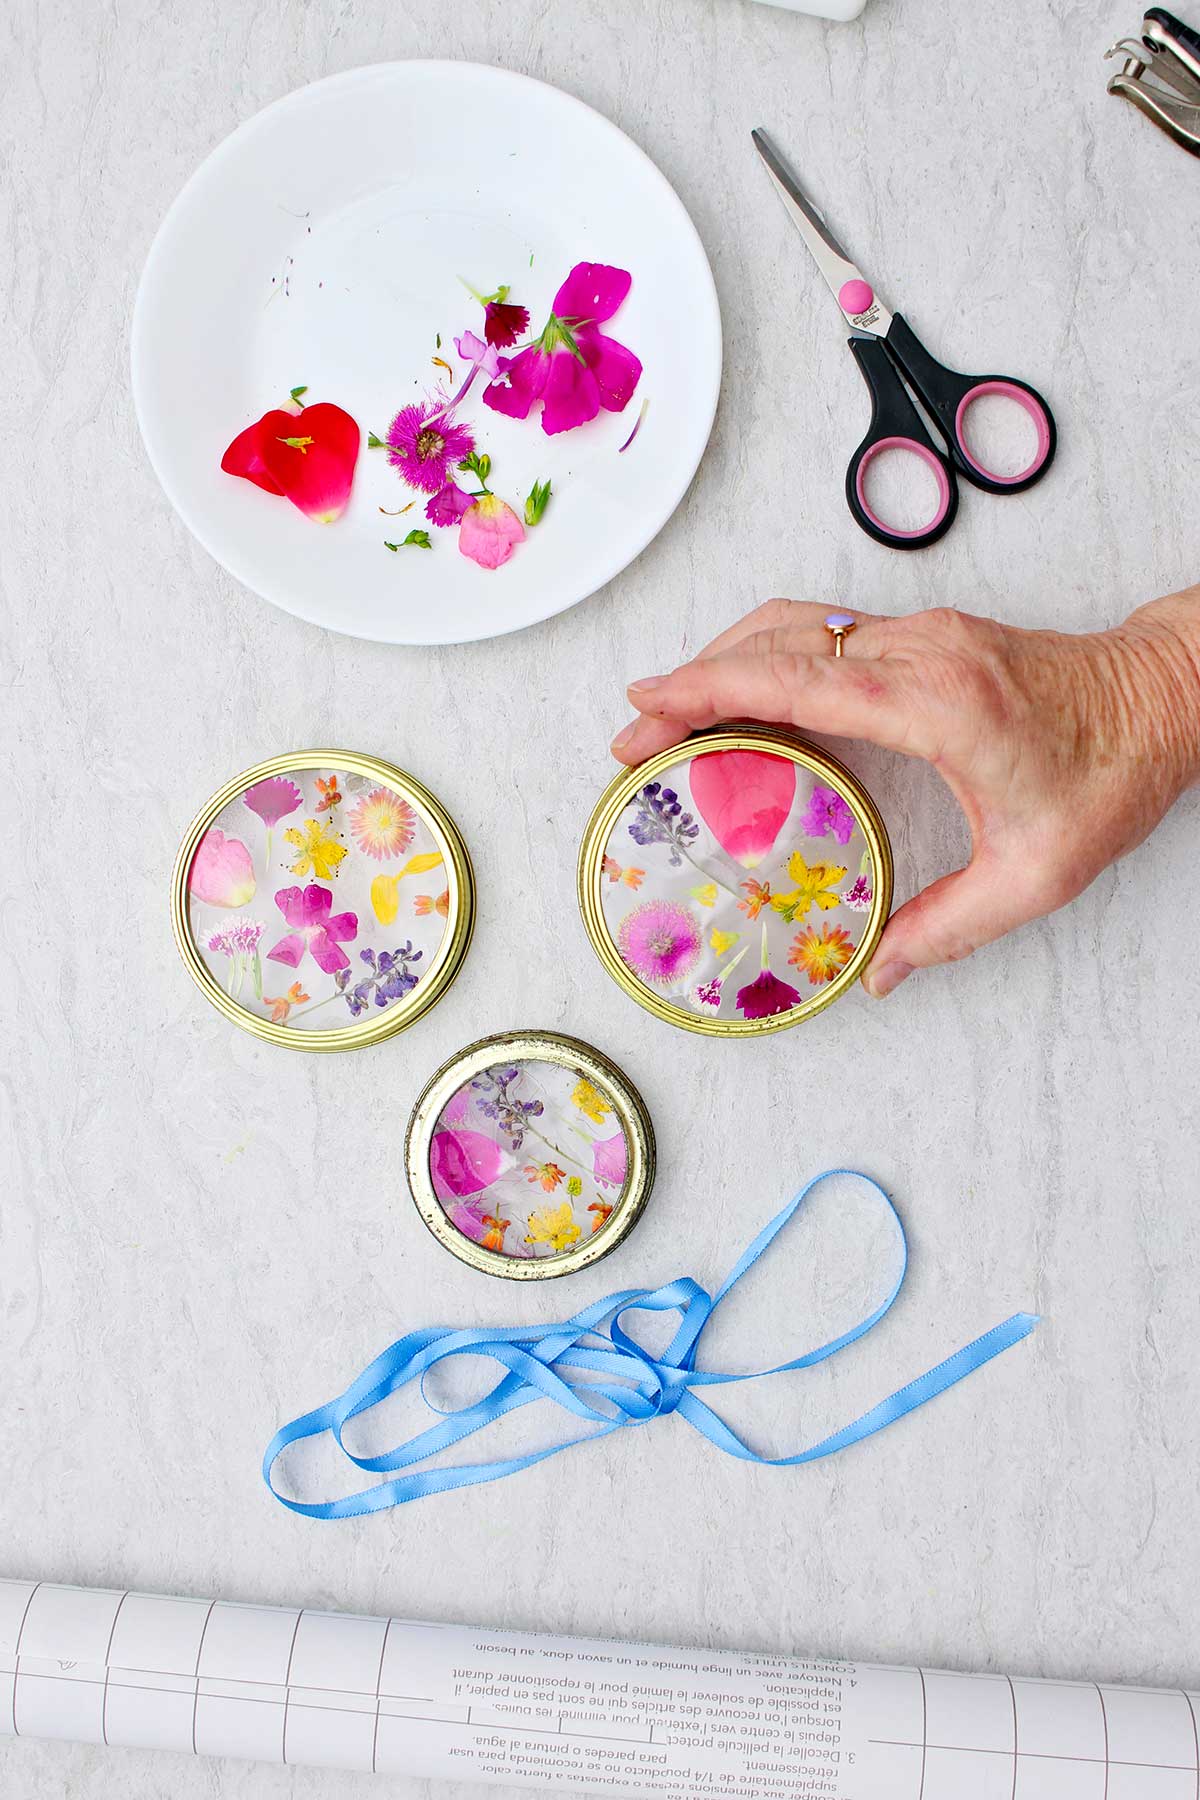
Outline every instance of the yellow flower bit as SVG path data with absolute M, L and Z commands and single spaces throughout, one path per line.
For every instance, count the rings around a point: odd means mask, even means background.
M 575 1223 L 572 1206 L 569 1199 L 556 1208 L 548 1207 L 534 1211 L 529 1216 L 526 1243 L 532 1245 L 543 1243 L 549 1244 L 555 1252 L 561 1253 L 581 1236 L 580 1227 Z
M 319 879 L 330 879 L 347 853 L 345 847 L 337 842 L 331 830 L 316 819 L 305 821 L 303 832 L 295 828 L 288 828 L 283 836 L 298 852 L 296 861 L 290 865 L 292 873 L 301 876 L 311 873 Z
M 741 934 L 737 932 L 728 932 L 713 928 L 710 937 L 710 944 L 715 954 L 719 957 L 723 955 L 738 942 Z
M 791 892 L 774 896 L 771 901 L 771 907 L 789 922 L 805 917 L 813 904 L 826 911 L 839 906 L 840 896 L 831 890 L 846 874 L 846 868 L 819 863 L 808 866 L 800 853 L 795 851 L 789 860 L 787 873 L 797 886 Z
M 719 893 L 716 882 L 711 882 L 701 886 L 692 887 L 689 891 L 702 907 L 710 910 L 715 904 Z
M 582 1076 L 571 1094 L 572 1103 L 587 1117 L 598 1125 L 602 1124 L 612 1111 L 611 1107 L 591 1082 Z

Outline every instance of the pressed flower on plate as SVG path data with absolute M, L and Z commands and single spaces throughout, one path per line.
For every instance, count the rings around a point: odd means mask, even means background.
M 271 1010 L 272 1023 L 285 1024 L 293 1007 L 308 1002 L 310 997 L 299 980 L 290 985 L 285 995 L 276 997 L 263 994 L 263 1001 Z
M 302 793 L 295 783 L 283 777 L 268 777 L 248 787 L 242 796 L 243 803 L 258 816 L 268 830 L 302 805 Z
M 691 794 L 699 814 L 727 855 L 752 870 L 772 850 L 791 809 L 795 795 L 796 765 L 788 758 L 753 750 L 727 750 L 698 755 L 689 770 Z
M 533 1212 L 529 1215 L 526 1243 L 533 1245 L 548 1244 L 555 1253 L 562 1253 L 581 1236 L 580 1226 L 575 1222 L 572 1203 L 567 1200 L 556 1208 L 547 1207 Z
M 352 911 L 331 916 L 332 892 L 313 883 L 303 889 L 297 886 L 278 891 L 274 899 L 290 930 L 268 953 L 268 959 L 298 968 L 307 952 L 311 954 L 318 967 L 325 973 L 334 973 L 349 966 L 349 958 L 341 946 L 357 938 L 358 918 Z
M 821 837 L 832 834 L 840 845 L 848 844 L 855 827 L 854 815 L 846 801 L 832 788 L 817 784 L 813 788 L 808 807 L 801 821 L 801 829 L 810 837 Z
M 459 551 L 483 568 L 495 569 L 509 560 L 516 545 L 525 539 L 525 530 L 515 512 L 495 494 L 485 493 L 463 515 L 460 526 Z
M 816 863 L 809 866 L 797 851 L 790 858 L 787 866 L 789 877 L 796 885 L 792 891 L 774 896 L 771 901 L 772 909 L 789 923 L 805 918 L 813 904 L 822 910 L 831 910 L 839 905 L 841 896 L 834 889 L 847 873 L 845 867 Z
M 451 477 L 451 472 L 474 450 L 474 439 L 470 430 L 455 419 L 450 408 L 431 400 L 405 405 L 393 418 L 383 443 L 371 446 L 385 448 L 391 465 L 410 487 L 434 495 L 444 488 Z
M 524 1168 L 525 1178 L 532 1184 L 540 1185 L 545 1192 L 553 1192 L 566 1177 L 566 1171 L 552 1161 L 541 1163 L 532 1163 Z
M 223 471 L 246 479 L 270 493 L 284 496 L 315 522 L 331 523 L 341 516 L 349 499 L 360 443 L 359 426 L 342 408 L 324 401 L 295 412 L 282 409 L 271 410 L 235 438 L 221 459 Z
M 788 1012 L 802 1001 L 799 991 L 773 974 L 768 967 L 768 941 L 765 921 L 762 928 L 761 951 L 761 971 L 757 979 L 737 992 L 735 1004 L 749 1021 Z
M 538 339 L 511 358 L 501 358 L 501 372 L 484 393 L 484 404 L 507 416 L 523 420 L 540 403 L 542 430 L 551 435 L 588 423 L 602 409 L 620 413 L 634 393 L 643 368 L 638 357 L 598 327 L 614 315 L 628 294 L 632 279 L 627 272 L 602 264 L 578 263 L 557 291 L 549 319 Z

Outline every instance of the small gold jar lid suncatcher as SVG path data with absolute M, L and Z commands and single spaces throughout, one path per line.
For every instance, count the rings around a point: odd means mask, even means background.
M 465 843 L 448 813 L 423 785 L 403 770 L 378 758 L 339 750 L 308 750 L 277 756 L 237 776 L 212 796 L 194 820 L 180 847 L 173 876 L 172 923 L 183 961 L 205 995 L 228 1019 L 260 1038 L 295 1049 L 330 1052 L 377 1042 L 409 1026 L 446 992 L 462 964 L 474 926 L 474 876 Z
M 509 1278 L 538 1279 L 571 1273 L 603 1258 L 625 1238 L 644 1209 L 654 1181 L 655 1149 L 651 1120 L 641 1096 L 616 1064 L 587 1044 L 560 1034 L 520 1030 L 489 1037 L 457 1053 L 431 1078 L 415 1104 L 406 1135 L 406 1168 L 412 1196 L 426 1226 L 446 1248 L 477 1271 Z
M 667 1023 L 714 1036 L 743 1037 L 788 1028 L 833 1002 L 862 974 L 879 940 L 892 900 L 892 857 L 883 818 L 860 783 L 831 754 L 780 728 L 738 725 L 705 731 L 616 777 L 598 802 L 584 835 L 577 876 L 584 925 L 605 968 L 638 1003 Z

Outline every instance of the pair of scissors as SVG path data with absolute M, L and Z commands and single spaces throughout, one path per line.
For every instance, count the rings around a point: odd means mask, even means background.
M 805 241 L 852 331 L 848 342 L 872 397 L 869 429 L 848 464 L 845 487 L 849 510 L 861 528 L 882 545 L 911 550 L 935 543 L 950 528 L 958 507 L 958 476 L 991 494 L 1016 493 L 1033 486 L 1048 470 L 1058 441 L 1054 419 L 1044 398 L 1027 383 L 1010 376 L 965 376 L 942 365 L 928 352 L 901 315 L 890 312 L 851 260 L 761 130 L 751 134 L 790 218 Z M 918 456 L 934 474 L 939 499 L 933 518 L 914 530 L 902 530 L 882 520 L 867 500 L 864 477 L 875 458 L 887 450 L 901 450 Z M 1028 466 L 1011 475 L 989 470 L 969 447 L 962 428 L 972 402 L 994 394 L 1018 403 L 1031 418 L 1036 432 L 1036 449 Z M 914 393 L 945 440 L 944 448 L 934 442 L 912 399 Z

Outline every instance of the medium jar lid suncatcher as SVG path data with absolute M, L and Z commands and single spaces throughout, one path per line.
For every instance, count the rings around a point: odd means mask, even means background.
M 778 727 L 730 726 L 701 733 L 616 777 L 598 802 L 583 838 L 578 873 L 579 898 L 586 930 L 604 966 L 624 990 L 655 1016 L 692 1031 L 727 1037 L 756 1035 L 795 1024 L 836 1000 L 860 977 L 878 942 L 892 902 L 892 859 L 884 821 L 863 786 L 829 753 Z

